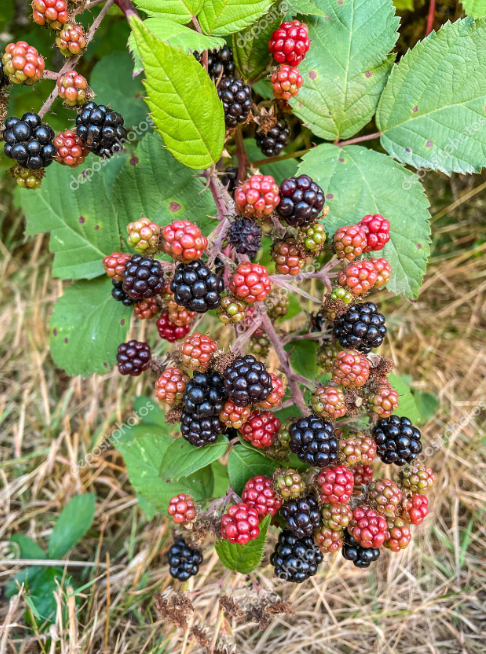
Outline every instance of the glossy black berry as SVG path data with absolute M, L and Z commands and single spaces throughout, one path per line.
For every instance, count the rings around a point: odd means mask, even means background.
M 372 434 L 377 446 L 377 453 L 381 460 L 386 464 L 394 464 L 402 466 L 415 460 L 422 451 L 421 432 L 412 423 L 409 418 L 394 415 L 379 420 L 373 430 Z
M 267 157 L 271 157 L 279 155 L 286 146 L 288 145 L 290 137 L 290 130 L 287 122 L 284 118 L 280 118 L 274 126 L 265 133 L 261 131 L 257 131 L 255 135 L 257 145 L 262 152 Z
M 209 444 L 215 443 L 218 438 L 224 431 L 224 426 L 221 422 L 218 416 L 203 418 L 197 418 L 185 411 L 181 415 L 181 433 L 184 439 L 194 446 L 199 448 Z
M 246 218 L 242 218 L 231 223 L 228 232 L 228 241 L 235 249 L 237 253 L 245 254 L 251 259 L 255 257 L 261 247 L 262 230 L 260 226 L 256 224 L 253 220 Z
M 121 302 L 126 306 L 131 306 L 137 302 L 129 297 L 123 289 L 123 285 L 122 281 L 118 281 L 112 280 L 113 289 L 112 290 L 112 296 L 116 301 Z
M 177 266 L 171 283 L 170 288 L 174 295 L 174 299 L 176 303 L 190 311 L 194 311 L 198 313 L 204 313 L 211 309 L 217 308 L 221 301 L 221 294 L 224 289 L 224 283 L 221 277 L 211 270 L 200 260 L 196 260 L 186 264 L 181 263 Z
M 323 467 L 331 465 L 337 462 L 339 450 L 339 441 L 335 434 L 332 424 L 326 420 L 310 416 L 311 417 L 303 417 L 297 420 L 289 426 L 290 446 L 291 451 L 295 453 L 302 462 L 314 467 Z
M 317 569 L 319 565 L 323 560 L 323 555 L 310 537 L 299 539 L 289 530 L 285 529 L 280 534 L 274 551 L 270 560 L 275 572 L 276 576 L 284 580 L 296 583 L 301 583 L 317 573 Z
M 226 369 L 224 377 L 224 384 L 225 390 L 229 398 L 239 407 L 243 407 L 262 402 L 267 399 L 272 390 L 273 386 L 271 375 L 267 371 L 264 364 L 251 355 L 237 357 L 231 365 Z
M 39 170 L 50 165 L 57 153 L 53 140 L 55 136 L 54 132 L 48 124 L 42 123 L 40 116 L 32 112 L 28 112 L 23 115 L 21 119 L 13 116 L 6 120 L 3 136 L 5 142 L 4 153 L 7 157 L 14 160 L 23 167 L 32 170 Z
M 134 340 L 119 345 L 117 355 L 117 360 L 119 372 L 123 375 L 138 376 L 149 367 L 151 358 L 151 351 L 150 347 L 147 343 Z
M 357 304 L 353 306 L 344 314 L 337 319 L 334 324 L 334 336 L 343 348 L 357 350 L 367 354 L 373 349 L 378 347 L 382 344 L 387 331 L 386 329 L 384 316 L 378 312 L 377 306 L 371 302 L 361 304 Z
M 216 82 L 222 77 L 234 77 L 235 71 L 235 65 L 233 59 L 233 53 L 232 48 L 226 45 L 223 48 L 210 50 L 208 52 L 208 75 Z M 196 52 L 194 54 L 199 62 L 203 64 L 203 55 Z
M 344 534 L 344 543 L 342 549 L 342 554 L 344 558 L 353 562 L 354 566 L 361 568 L 367 568 L 370 564 L 378 559 L 380 555 L 380 549 L 376 548 L 368 548 L 362 547 L 345 529 Z
M 226 126 L 230 128 L 234 128 L 240 123 L 244 123 L 249 115 L 252 106 L 251 95 L 251 89 L 240 80 L 232 77 L 224 77 L 220 82 L 218 88 L 218 95 L 223 104 Z
M 183 401 L 184 410 L 197 419 L 209 417 L 218 416 L 223 409 L 224 403 L 226 396 L 223 377 L 217 372 L 208 373 L 194 372 L 193 378 L 188 383 L 184 392 Z
M 110 158 L 114 153 L 119 152 L 123 149 L 123 143 L 127 136 L 123 117 L 118 113 L 103 105 L 97 105 L 93 102 L 87 102 L 82 108 L 76 119 L 76 130 L 79 137 L 86 146 L 88 150 L 103 158 Z
M 221 182 L 227 189 L 231 196 L 232 195 L 236 187 L 238 168 L 233 166 L 229 166 L 224 170 L 224 174 L 221 178 Z
M 277 208 L 278 213 L 290 225 L 296 227 L 307 226 L 317 220 L 324 206 L 325 200 L 324 194 L 321 188 L 307 175 L 300 175 L 299 177 L 295 177 L 284 180 L 280 186 L 280 202 Z
M 137 254 L 132 256 L 126 265 L 122 277 L 122 288 L 131 298 L 137 300 L 148 299 L 162 292 L 164 281 L 162 268 L 159 261 L 143 255 Z
M 182 538 L 176 541 L 170 548 L 168 554 L 169 572 L 172 577 L 180 581 L 186 581 L 192 576 L 196 575 L 199 571 L 199 567 L 203 561 L 201 552 L 188 546 Z
M 286 526 L 296 537 L 301 538 L 310 537 L 321 527 L 321 515 L 317 500 L 311 496 L 294 498 L 290 500 L 283 505 L 281 511 Z

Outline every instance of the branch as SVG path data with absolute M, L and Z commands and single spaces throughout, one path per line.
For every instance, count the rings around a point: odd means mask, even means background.
M 430 0 L 430 3 L 427 23 L 425 36 L 429 35 L 433 29 L 433 25 L 436 5 L 436 0 Z
M 337 146 L 341 148 L 350 145 L 370 140 L 373 140 L 380 137 L 382 133 L 378 132 L 372 134 L 366 135 L 345 141 L 337 143 Z
M 208 260 L 208 265 L 212 264 L 221 251 L 222 244 L 226 235 L 227 230 L 229 226 L 229 222 L 228 218 L 235 215 L 235 207 L 232 199 L 226 189 L 218 178 L 213 169 L 205 169 L 204 175 L 208 181 L 208 186 L 213 196 L 217 210 L 217 216 L 220 222 L 210 235 L 208 239 L 216 239 L 215 241 Z
M 139 16 L 131 0 L 115 0 L 116 4 L 124 14 L 128 20 L 131 15 L 135 16 L 139 18 Z

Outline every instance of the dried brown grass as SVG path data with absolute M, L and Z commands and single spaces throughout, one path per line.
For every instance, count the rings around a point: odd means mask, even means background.
M 69 378 L 54 366 L 49 356 L 48 321 L 53 304 L 62 291 L 62 283 L 51 278 L 46 237 L 16 242 L 23 219 L 8 205 L 0 208 L 12 225 L 0 247 L 3 259 L 0 265 L 0 406 L 1 420 L 0 509 L 0 573 L 3 583 L 19 570 L 8 542 L 11 533 L 25 533 L 44 545 L 59 511 L 77 492 L 97 492 L 96 524 L 70 555 L 70 562 L 90 562 L 70 569 L 83 588 L 81 607 L 77 610 L 68 588 L 59 588 L 59 603 L 67 603 L 70 618 L 64 626 L 59 617 L 47 633 L 36 632 L 24 622 L 25 597 L 1 601 L 0 652 L 62 652 L 134 654 L 218 652 L 234 649 L 237 653 L 322 654 L 394 653 L 477 654 L 486 652 L 486 570 L 484 508 L 486 501 L 486 461 L 483 413 L 473 414 L 485 400 L 485 296 L 486 284 L 484 207 L 486 192 L 474 195 L 434 223 L 435 250 L 419 300 L 414 303 L 382 294 L 385 310 L 393 327 L 384 352 L 394 360 L 400 373 L 410 373 L 419 389 L 437 394 L 441 408 L 423 430 L 425 442 L 431 444 L 451 423 L 464 422 L 429 460 L 439 478 L 431 495 L 432 516 L 418 529 L 408 550 L 398 555 L 385 552 L 371 571 L 359 571 L 339 556 L 327 556 L 319 574 L 298 588 L 275 579 L 268 563 L 249 578 L 224 571 L 211 547 L 207 549 L 200 575 L 189 583 L 189 597 L 194 608 L 185 631 L 178 629 L 155 609 L 153 596 L 173 586 L 163 558 L 170 542 L 170 526 L 162 516 L 148 522 L 139 508 L 119 454 L 110 449 L 80 477 L 72 477 L 68 469 L 97 443 L 110 424 L 126 415 L 136 394 L 150 389 L 146 382 L 121 380 L 115 372 L 87 379 Z M 430 175 L 427 181 L 436 213 L 484 181 L 480 177 L 452 178 L 452 197 L 449 182 Z M 220 592 L 228 593 L 254 621 L 239 622 L 219 607 Z M 291 601 L 295 616 L 269 609 L 277 600 Z M 261 631 L 256 622 L 264 616 L 270 619 Z

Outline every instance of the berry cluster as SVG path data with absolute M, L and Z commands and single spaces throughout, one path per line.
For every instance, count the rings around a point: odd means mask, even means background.
M 297 68 L 307 54 L 311 44 L 308 34 L 308 25 L 297 20 L 281 23 L 279 28 L 272 33 L 268 46 L 275 60 L 279 65 L 271 76 L 271 83 L 275 99 L 284 101 L 284 107 L 288 107 L 285 102 L 297 94 L 299 88 L 303 85 L 303 80 Z

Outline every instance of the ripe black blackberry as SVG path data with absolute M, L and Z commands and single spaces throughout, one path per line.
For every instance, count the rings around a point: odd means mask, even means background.
M 87 102 L 82 108 L 76 119 L 76 130 L 79 137 L 86 146 L 89 151 L 103 158 L 110 158 L 114 153 L 119 152 L 123 149 L 123 142 L 127 136 L 123 117 L 118 113 L 103 105 L 98 105 L 93 102 Z
M 128 296 L 127 294 L 123 289 L 123 281 L 118 281 L 112 280 L 113 289 L 111 293 L 113 298 L 117 301 L 122 302 L 126 306 L 131 306 L 137 302 Z
M 226 187 L 231 196 L 232 195 L 236 187 L 238 168 L 233 166 L 229 166 L 224 170 L 224 174 L 221 178 L 221 183 Z
M 298 419 L 289 427 L 290 445 L 290 450 L 295 453 L 302 462 L 314 467 L 323 467 L 331 465 L 337 462 L 339 451 L 339 440 L 335 434 L 334 429 L 331 423 L 323 419 L 311 416 Z
M 221 79 L 218 88 L 218 95 L 223 104 L 226 126 L 230 128 L 236 127 L 240 123 L 244 123 L 249 115 L 252 106 L 251 95 L 251 89 L 240 80 L 232 77 L 225 77 Z
M 235 65 L 233 59 L 233 53 L 232 48 L 226 45 L 221 49 L 208 50 L 208 73 L 211 78 L 217 82 L 222 77 L 233 77 L 235 72 Z M 195 52 L 194 54 L 199 62 L 203 64 L 203 57 L 202 53 Z
M 199 448 L 216 442 L 220 434 L 224 433 L 224 426 L 221 422 L 218 416 L 203 418 L 196 418 L 184 410 L 181 417 L 181 431 L 182 437 L 192 445 Z
M 274 126 L 265 133 L 262 131 L 257 131 L 255 135 L 257 145 L 262 152 L 267 157 L 271 157 L 276 156 L 281 153 L 285 146 L 288 145 L 290 137 L 290 130 L 287 122 L 284 118 L 280 118 Z
M 301 539 L 297 538 L 290 530 L 286 529 L 280 533 L 273 553 L 270 560 L 275 572 L 276 576 L 284 580 L 296 583 L 301 583 L 310 577 L 316 575 L 319 564 L 323 561 L 323 555 L 312 539 L 308 537 Z
M 342 549 L 342 554 L 344 558 L 353 562 L 354 566 L 361 568 L 367 568 L 370 564 L 378 559 L 380 555 L 380 549 L 376 548 L 368 548 L 362 547 L 345 529 L 344 534 L 344 543 Z
M 386 464 L 390 464 L 394 463 L 398 466 L 402 466 L 415 460 L 422 450 L 421 433 L 412 423 L 407 417 L 400 417 L 394 415 L 379 420 L 373 430 L 372 434 L 377 446 L 377 453 L 381 460 Z
M 321 515 L 318 503 L 316 499 L 310 495 L 308 496 L 291 499 L 282 506 L 281 512 L 285 522 L 286 528 L 290 530 L 297 538 L 311 537 L 321 526 Z
M 196 419 L 218 416 L 222 412 L 226 396 L 223 377 L 217 372 L 208 373 L 204 372 L 194 372 L 193 378 L 188 383 L 184 392 L 183 401 L 184 410 Z
M 159 261 L 139 254 L 134 254 L 126 265 L 122 275 L 122 288 L 131 298 L 137 300 L 148 299 L 162 293 L 164 282 L 163 271 Z
M 228 241 L 235 249 L 237 253 L 246 254 L 251 259 L 255 257 L 261 246 L 262 228 L 252 220 L 244 217 L 231 223 L 228 233 Z
M 198 313 L 204 313 L 219 306 L 221 301 L 221 294 L 224 290 L 224 283 L 222 278 L 211 270 L 199 259 L 186 264 L 181 262 L 176 268 L 175 273 L 171 282 L 170 288 L 173 293 L 176 303 L 190 311 L 194 311 Z
M 196 575 L 199 571 L 199 567 L 203 561 L 201 552 L 188 546 L 181 537 L 170 548 L 168 554 L 169 571 L 171 576 L 176 579 L 183 582 L 188 580 L 192 576 Z
M 239 407 L 244 407 L 250 404 L 255 404 L 260 403 L 267 399 L 273 389 L 273 385 L 271 375 L 267 371 L 264 364 L 251 355 L 237 357 L 231 365 L 226 370 L 224 376 L 224 384 L 225 390 L 229 398 Z
M 357 304 L 349 308 L 347 312 L 335 320 L 334 325 L 334 336 L 343 348 L 357 350 L 367 354 L 373 349 L 379 347 L 382 343 L 387 332 L 384 316 L 378 312 L 377 306 L 371 302 L 361 304 Z
M 150 347 L 147 343 L 134 340 L 130 340 L 129 342 L 120 344 L 118 348 L 117 356 L 117 360 L 119 372 L 123 375 L 138 376 L 149 367 L 151 358 L 151 351 Z
M 302 175 L 284 180 L 280 186 L 280 202 L 277 208 L 278 213 L 291 226 L 296 227 L 307 226 L 316 221 L 324 206 L 325 200 L 324 194 L 321 188 L 307 175 Z
M 29 111 L 23 115 L 21 119 L 14 116 L 8 118 L 5 122 L 3 137 L 5 141 L 4 154 L 9 158 L 14 160 L 23 167 L 32 170 L 39 170 L 50 165 L 57 154 L 57 150 L 53 144 L 55 134 L 50 126 L 42 121 L 39 115 Z

